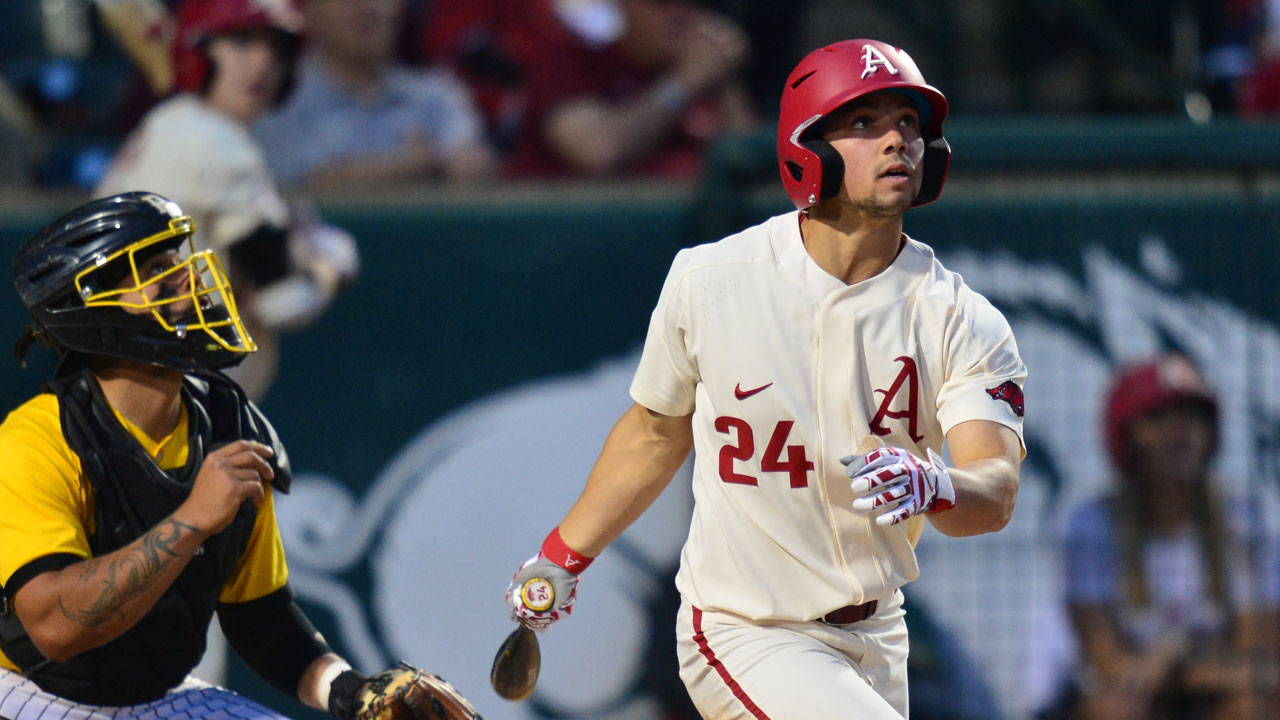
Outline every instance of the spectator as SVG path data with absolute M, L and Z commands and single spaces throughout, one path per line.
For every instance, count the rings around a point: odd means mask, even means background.
M 1078 638 L 1083 662 L 1075 718 L 1162 720 L 1173 718 L 1246 720 L 1277 717 L 1277 631 L 1280 627 L 1280 555 L 1273 535 L 1264 532 L 1256 499 L 1226 502 L 1216 496 L 1210 463 L 1218 444 L 1218 402 L 1197 368 L 1183 355 L 1171 354 L 1122 370 L 1114 380 L 1107 405 L 1105 427 L 1107 443 L 1119 476 L 1115 494 L 1081 506 L 1072 516 L 1068 528 L 1065 583 L 1069 615 Z
M 393 184 L 408 181 L 470 179 L 490 175 L 494 168 L 493 156 L 485 142 L 483 121 L 464 84 L 443 70 L 414 70 L 400 64 L 395 53 L 405 8 L 404 0 L 302 0 L 309 45 L 301 64 L 299 90 L 283 107 L 260 120 L 256 131 L 268 153 L 269 162 L 284 185 L 303 184 L 314 189 Z
M 426 36 L 438 57 L 452 58 L 479 87 L 492 125 L 509 149 L 507 173 L 514 176 L 625 175 L 691 177 L 699 171 L 705 147 L 727 132 L 749 129 L 755 121 L 752 104 L 740 72 L 748 57 L 749 43 L 741 28 L 690 0 L 533 0 L 516 8 L 500 1 L 468 8 L 456 0 L 438 0 L 429 19 Z
M 1280 0 L 1257 0 L 1259 21 L 1255 41 L 1255 62 L 1249 75 L 1242 79 L 1236 100 L 1238 110 L 1243 116 L 1255 118 L 1280 115 Z
M 304 326 L 317 318 L 356 271 L 358 259 L 354 241 L 343 231 L 319 223 L 303 209 L 289 203 L 279 194 L 260 150 L 248 131 L 255 118 L 287 94 L 299 43 L 301 21 L 286 0 L 186 0 L 179 6 L 174 58 L 177 94 L 153 108 L 119 151 L 96 194 L 102 196 L 135 190 L 156 191 L 179 202 L 196 220 L 198 241 L 230 259 L 230 274 L 248 329 L 260 349 L 230 373 L 255 401 L 265 396 L 280 362 L 277 332 Z
M 528 73 L 522 64 L 540 56 L 554 38 L 569 31 L 550 10 L 551 0 L 529 0 L 523 3 L 504 0 L 432 0 L 417 29 L 416 52 L 428 62 L 446 66 L 466 83 L 485 119 L 487 133 L 494 148 L 502 155 L 509 153 L 518 138 L 528 105 Z

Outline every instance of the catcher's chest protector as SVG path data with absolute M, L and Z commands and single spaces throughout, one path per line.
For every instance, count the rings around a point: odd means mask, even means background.
M 94 531 L 89 543 L 95 558 L 128 545 L 170 515 L 187 498 L 205 456 L 215 448 L 238 439 L 254 440 L 275 447 L 279 462 L 273 482 L 281 491 L 288 491 L 288 462 L 269 424 L 231 381 L 219 376 L 188 378 L 183 389 L 190 425 L 188 461 L 185 467 L 162 471 L 116 419 L 97 382 L 86 369 L 50 383 L 59 400 L 63 432 L 94 488 Z M 205 542 L 173 584 L 140 622 L 111 642 L 61 663 L 50 662 L 36 649 L 17 617 L 8 611 L 0 619 L 0 648 L 29 678 L 46 691 L 80 703 L 119 707 L 152 701 L 182 682 L 204 654 L 207 630 L 223 583 L 228 580 L 247 546 L 257 512 L 247 501 L 229 526 Z

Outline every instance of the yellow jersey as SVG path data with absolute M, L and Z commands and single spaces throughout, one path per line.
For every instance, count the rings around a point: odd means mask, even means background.
M 69 446 L 62 431 L 58 398 L 52 393 L 41 393 L 10 413 L 0 427 L 0 584 L 7 584 L 14 573 L 35 560 L 54 554 L 71 554 L 85 559 L 91 556 L 89 539 L 94 531 L 94 492 L 91 481 L 84 475 L 79 457 Z M 288 571 L 274 511 L 272 488 L 268 482 L 248 544 L 233 573 L 218 593 L 220 603 L 247 602 L 267 595 L 286 585 Z M 166 471 L 182 467 L 187 463 L 189 428 L 187 410 L 184 403 L 179 422 L 171 433 L 157 441 L 115 411 L 118 421 L 160 467 Z M 0 652 L 0 666 L 17 671 L 18 667 Z

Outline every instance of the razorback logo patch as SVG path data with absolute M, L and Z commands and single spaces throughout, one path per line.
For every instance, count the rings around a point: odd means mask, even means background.
M 985 390 L 994 400 L 1003 400 L 1009 404 L 1016 416 L 1020 417 L 1024 417 L 1024 396 L 1021 387 L 1011 380 L 1008 380 L 996 387 Z

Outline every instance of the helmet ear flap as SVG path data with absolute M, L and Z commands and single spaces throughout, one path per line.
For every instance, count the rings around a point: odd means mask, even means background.
M 921 205 L 935 200 L 940 194 L 948 169 L 951 152 L 948 142 L 942 136 L 927 141 L 921 165 L 923 169 L 923 175 L 921 187 L 912 205 Z
M 818 160 L 816 169 L 820 172 L 819 195 L 815 204 L 836 196 L 840 193 L 843 183 L 843 178 L 845 169 L 843 159 L 833 145 L 824 140 L 819 139 L 804 140 L 799 144 L 814 154 Z
M 210 62 L 201 43 L 197 43 L 187 46 L 181 42 L 175 45 L 174 58 L 175 84 L 177 89 L 202 94 L 206 89 L 210 79 L 211 71 Z

